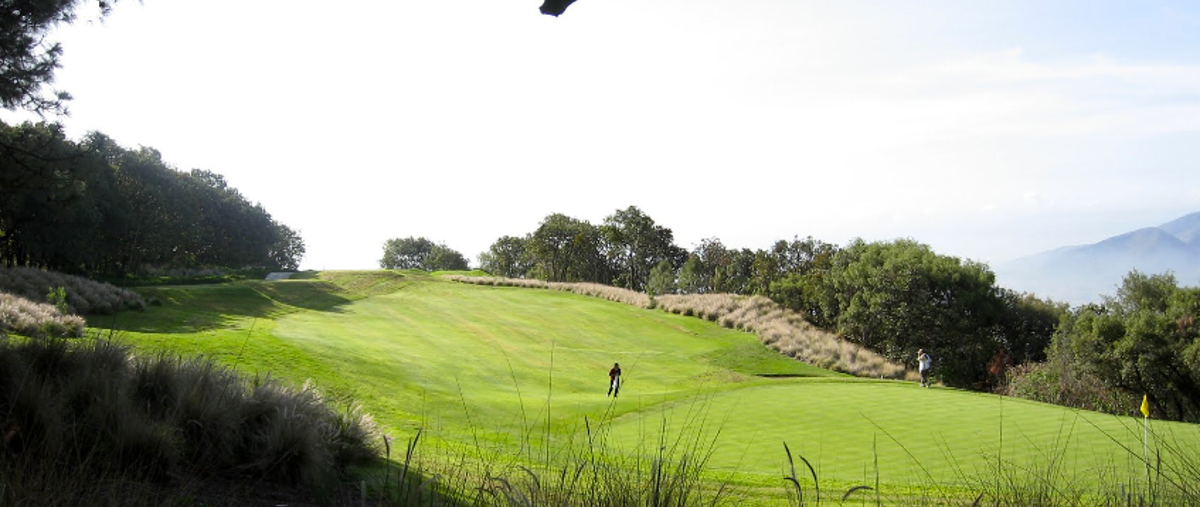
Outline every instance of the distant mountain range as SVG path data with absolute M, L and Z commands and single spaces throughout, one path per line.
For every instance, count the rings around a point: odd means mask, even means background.
M 1155 227 L 1148 227 L 1112 237 L 1093 244 L 1064 247 L 1011 261 L 993 267 L 1000 286 L 1076 305 L 1100 301 L 1102 295 L 1114 295 L 1123 277 L 1134 269 L 1147 274 L 1173 273 L 1181 286 L 1200 286 L 1200 212 L 1196 212 Z

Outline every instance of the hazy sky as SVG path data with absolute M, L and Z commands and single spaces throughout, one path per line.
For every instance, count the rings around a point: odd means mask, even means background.
M 72 138 L 97 129 L 129 147 L 152 146 L 178 169 L 211 169 L 305 237 L 304 269 L 375 268 L 387 238 L 423 236 L 475 258 L 501 236 L 531 233 L 546 215 L 557 212 L 597 224 L 618 208 L 635 205 L 675 233 L 676 243 L 691 250 L 702 238 L 717 237 L 730 247 L 765 248 L 775 240 L 809 235 L 831 243 L 913 237 L 941 253 L 995 263 L 1065 245 L 1086 243 L 1200 210 L 1200 2 L 1025 1 L 579 0 L 559 19 L 538 14 L 539 0 L 379 1 L 123 0 L 102 23 L 83 20 L 57 33 L 66 51 L 56 86 L 75 95 L 67 125 Z

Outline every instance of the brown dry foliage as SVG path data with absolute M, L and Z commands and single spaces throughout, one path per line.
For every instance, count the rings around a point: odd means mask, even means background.
M 667 295 L 656 298 L 659 307 L 665 311 L 685 315 L 690 315 L 716 322 L 725 327 L 754 333 L 768 347 L 792 358 L 824 368 L 864 377 L 905 378 L 905 367 L 888 361 L 882 356 L 859 345 L 844 340 L 832 333 L 819 329 L 805 320 L 802 315 L 785 308 L 766 297 L 723 294 L 694 294 L 690 295 Z
M 652 308 L 652 300 L 648 295 L 631 290 L 594 283 L 583 283 L 549 282 L 532 279 L 518 279 L 501 277 L 449 275 L 444 278 L 454 281 L 482 285 L 534 288 L 556 290 L 594 297 L 627 304 L 643 308 Z

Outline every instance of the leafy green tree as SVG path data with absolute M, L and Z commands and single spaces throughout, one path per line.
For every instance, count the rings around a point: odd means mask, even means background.
M 410 236 L 406 238 L 396 238 L 387 240 L 384 245 L 384 254 L 380 261 L 380 267 L 384 269 L 423 269 L 426 258 L 434 246 L 433 242 L 423 237 L 415 238 Z
M 698 294 L 707 292 L 710 286 L 710 276 L 705 271 L 701 257 L 694 253 L 689 255 L 679 271 L 677 288 L 681 292 L 688 294 Z
M 529 238 L 526 245 L 534 264 L 530 271 L 533 276 L 550 281 L 583 281 L 604 283 L 610 280 L 610 271 L 601 250 L 602 242 L 600 230 L 589 223 L 556 212 L 546 217 L 537 229 Z
M 1102 305 L 1087 305 L 1072 311 L 1055 336 L 1048 361 L 1076 376 L 1091 376 L 1135 399 L 1141 394 L 1149 395 L 1157 417 L 1200 423 L 1200 330 L 1195 318 L 1200 312 L 1200 288 L 1180 288 L 1171 274 L 1148 275 L 1135 271 L 1126 276 L 1115 297 L 1107 297 Z
M 654 295 L 672 294 L 676 292 L 676 273 L 674 267 L 668 259 L 663 259 L 651 270 L 650 277 L 646 289 L 649 294 Z
M 718 292 L 718 286 L 717 273 L 725 270 L 730 261 L 730 253 L 718 238 L 707 238 L 702 240 L 685 261 L 681 268 L 679 286 L 681 291 L 694 294 Z
M 1053 336 L 1062 318 L 1066 316 L 1068 311 L 1066 304 L 1040 299 L 1033 294 L 1020 293 L 1007 289 L 1000 289 L 997 293 L 1003 307 L 995 331 L 996 341 L 1003 346 L 1005 364 L 996 365 L 1002 368 L 1015 364 L 1044 361 Z M 990 374 L 1003 376 L 1003 371 L 989 371 Z
M 271 251 L 270 255 L 275 266 L 282 270 L 293 271 L 298 270 L 300 263 L 306 252 L 305 244 L 300 234 L 285 225 L 277 224 L 278 238 Z
M 802 240 L 794 237 L 792 241 L 779 240 L 771 247 L 771 253 L 776 259 L 781 273 L 796 273 L 805 274 L 814 269 L 827 269 L 833 256 L 838 250 L 837 246 L 819 241 L 809 236 Z
M 769 295 L 771 299 L 805 316 L 808 321 L 821 328 L 835 329 L 839 307 L 830 285 L 825 279 L 829 270 L 819 271 L 814 270 L 807 273 L 789 273 L 770 284 Z
M 763 250 L 759 250 L 754 253 L 754 257 L 751 266 L 751 273 L 747 289 L 748 293 L 760 295 L 769 296 L 771 283 L 780 278 L 782 274 L 779 263 L 778 258 Z
M 452 270 L 468 270 L 468 261 L 462 254 L 442 244 L 436 244 L 431 249 L 423 264 L 424 270 L 429 271 Z
M 936 254 L 927 246 L 906 239 L 887 243 L 867 243 L 859 240 L 839 251 L 833 260 L 833 267 L 823 280 L 835 306 L 834 312 L 837 330 L 851 340 L 878 351 L 891 359 L 911 363 L 917 348 L 929 349 L 938 361 L 936 373 L 940 379 L 952 385 L 981 388 L 987 380 L 987 364 L 1004 346 L 996 341 L 994 330 L 1003 308 L 994 288 L 994 275 L 984 264 Z
M 745 294 L 749 292 L 749 287 L 753 272 L 753 265 L 756 255 L 750 250 L 745 248 L 736 250 L 727 250 L 720 262 L 713 266 L 712 287 L 715 293 Z
M 418 269 L 426 271 L 445 270 L 464 270 L 469 268 L 466 258 L 460 253 L 442 244 L 437 244 L 426 238 L 407 237 L 390 239 L 385 242 L 383 258 L 379 261 L 382 269 Z
M 685 253 L 673 243 L 673 234 L 670 229 L 657 225 L 652 219 L 635 206 L 630 206 L 607 217 L 600 229 L 604 240 L 606 258 L 616 275 L 613 284 L 635 290 L 642 290 L 646 285 L 651 269 L 661 261 L 666 260 L 673 264 L 680 261 Z
M 530 239 L 511 236 L 503 236 L 497 240 L 490 246 L 488 251 L 480 254 L 480 266 L 482 270 L 497 276 L 513 278 L 525 278 L 532 266 L 531 258 L 526 246 Z
M 839 312 L 837 301 L 827 279 L 832 269 L 832 260 L 840 249 L 834 245 L 823 243 L 809 237 L 804 240 L 778 241 L 772 248 L 772 253 L 784 274 L 777 279 L 770 282 L 769 297 L 783 305 L 803 314 L 814 324 L 827 329 L 836 327 L 836 318 Z

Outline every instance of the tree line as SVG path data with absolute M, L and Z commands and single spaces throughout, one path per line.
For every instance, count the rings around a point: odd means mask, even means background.
M 1150 396 L 1156 417 L 1200 423 L 1200 287 L 1180 287 L 1172 275 L 1129 274 L 1115 296 L 1077 308 L 999 286 L 987 264 L 939 254 L 926 245 L 907 239 L 879 242 L 853 241 L 843 247 L 808 237 L 777 241 L 765 249 L 728 248 L 717 238 L 704 239 L 689 252 L 674 245 L 671 230 L 658 224 L 635 206 L 614 212 L 598 225 L 557 213 L 547 216 L 534 231 L 522 236 L 502 236 L 480 255 L 480 268 L 497 276 L 609 284 L 654 294 L 719 293 L 762 295 L 805 315 L 812 323 L 911 367 L 918 348 L 934 351 L 937 377 L 952 386 L 995 391 L 1070 406 L 1123 414 L 1134 414 L 1143 394 Z
M 163 161 L 160 152 L 151 148 L 127 149 L 100 133 L 91 133 L 78 142 L 67 139 L 60 125 L 52 123 L 0 124 L 0 265 L 41 267 L 69 273 L 128 275 L 147 267 L 203 267 L 297 269 L 306 249 L 299 233 L 276 221 L 260 204 L 250 202 L 220 175 L 206 170 L 178 171 Z
M 604 283 L 655 294 L 692 293 L 727 293 L 765 296 L 808 317 L 811 322 L 902 363 L 911 364 L 919 347 L 937 351 L 940 379 L 951 385 L 989 390 L 1004 381 L 1004 371 L 1013 365 L 1042 360 L 1064 306 L 996 286 L 994 275 L 985 264 L 934 253 L 928 246 L 910 240 L 870 243 L 859 240 L 843 247 L 808 237 L 777 241 L 768 249 L 728 248 L 717 238 L 704 239 L 691 252 L 675 245 L 671 229 L 661 226 L 635 206 L 609 214 L 599 226 L 558 213 L 547 216 L 534 231 L 523 236 L 502 236 L 480 255 L 480 268 L 498 276 L 545 279 L 551 281 Z

